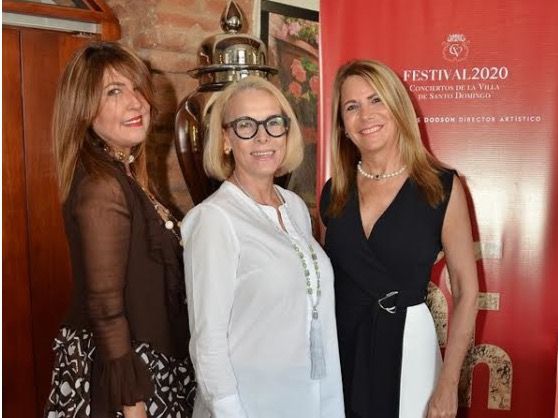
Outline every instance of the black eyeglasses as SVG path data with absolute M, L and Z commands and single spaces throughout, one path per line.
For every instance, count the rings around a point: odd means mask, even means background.
M 288 117 L 281 115 L 273 115 L 264 120 L 260 121 L 247 116 L 238 118 L 230 122 L 223 124 L 223 128 L 232 128 L 235 133 L 240 139 L 247 140 L 254 138 L 258 131 L 260 125 L 262 125 L 269 136 L 276 138 L 285 135 L 288 131 L 290 121 Z

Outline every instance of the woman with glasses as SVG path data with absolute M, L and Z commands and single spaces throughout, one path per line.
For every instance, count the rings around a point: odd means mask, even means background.
M 212 107 L 207 144 L 204 153 L 204 166 L 208 175 L 224 182 L 215 193 L 187 214 L 181 227 L 184 240 L 185 272 L 191 334 L 190 351 L 197 375 L 198 387 L 193 417 L 243 417 L 338 418 L 344 415 L 333 300 L 333 274 L 329 260 L 313 237 L 309 214 L 304 202 L 295 194 L 274 184 L 274 178 L 293 170 L 302 162 L 303 145 L 300 130 L 292 110 L 285 98 L 271 83 L 260 77 L 247 77 L 225 89 Z

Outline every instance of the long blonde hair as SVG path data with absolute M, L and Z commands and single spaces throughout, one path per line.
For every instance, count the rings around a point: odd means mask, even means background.
M 362 78 L 374 88 L 382 101 L 392 114 L 398 130 L 398 143 L 402 160 L 408 169 L 409 177 L 417 184 L 430 206 L 436 206 L 444 200 L 444 190 L 438 175 L 439 171 L 443 166 L 424 146 L 421 140 L 416 114 L 409 96 L 403 84 L 394 71 L 381 62 L 370 60 L 357 60 L 346 63 L 336 73 L 333 90 L 331 134 L 332 154 L 332 187 L 331 198 L 327 213 L 334 217 L 339 215 L 347 202 L 350 189 L 356 185 L 356 166 L 360 157 L 360 152 L 350 139 L 345 136 L 340 104 L 342 85 L 349 76 L 357 76 Z
M 66 67 L 59 82 L 54 105 L 52 131 L 61 201 L 65 201 L 68 196 L 78 162 L 81 162 L 90 174 L 98 176 L 107 175 L 110 169 L 108 165 L 98 157 L 97 146 L 100 139 L 93 130 L 92 124 L 99 110 L 101 98 L 103 77 L 106 71 L 116 71 L 131 81 L 150 104 L 152 120 L 156 112 L 154 104 L 154 90 L 150 72 L 144 62 L 132 51 L 116 43 L 108 42 L 94 42 L 76 52 Z M 131 168 L 135 176 L 142 186 L 148 187 L 148 179 L 146 166 L 145 141 L 132 149 L 135 159 Z
M 280 167 L 274 175 L 279 176 L 295 170 L 303 160 L 304 145 L 300 128 L 293 110 L 289 103 L 281 92 L 270 82 L 261 77 L 249 76 L 229 85 L 217 98 L 211 109 L 206 143 L 204 151 L 204 169 L 209 176 L 219 180 L 224 180 L 232 174 L 235 166 L 234 157 L 224 153 L 224 140 L 223 123 L 228 104 L 233 97 L 240 92 L 252 89 L 268 92 L 277 100 L 284 115 L 290 119 L 289 129 L 287 135 L 285 156 Z

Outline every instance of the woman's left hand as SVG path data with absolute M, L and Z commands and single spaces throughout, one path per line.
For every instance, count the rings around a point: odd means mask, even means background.
M 438 384 L 429 402 L 428 409 L 427 418 L 454 418 L 457 413 L 458 402 L 457 389 L 454 385 L 442 385 Z

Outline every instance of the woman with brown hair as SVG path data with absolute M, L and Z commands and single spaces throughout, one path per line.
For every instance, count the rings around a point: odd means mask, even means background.
M 190 415 L 194 386 L 193 373 L 187 352 L 188 336 L 179 225 L 150 187 L 146 166 L 145 143 L 155 111 L 153 86 L 149 69 L 133 52 L 115 43 L 99 42 L 89 45 L 76 53 L 66 68 L 59 84 L 54 108 L 53 133 L 65 227 L 70 249 L 74 282 L 74 290 L 70 308 L 54 344 L 55 360 L 51 390 L 46 407 L 45 417 L 186 417 Z
M 403 84 L 392 70 L 380 62 L 360 60 L 347 63 L 338 70 L 334 84 L 332 118 L 332 176 L 323 189 L 320 210 L 326 227 L 325 250 L 331 259 L 335 274 L 336 313 L 347 417 L 374 418 L 454 417 L 457 411 L 457 389 L 461 367 L 474 329 L 478 288 L 470 222 L 464 189 L 455 171 L 445 168 L 423 147 L 414 109 Z M 424 302 L 432 266 L 443 249 L 449 271 L 453 300 L 452 322 L 443 365 L 432 317 Z

